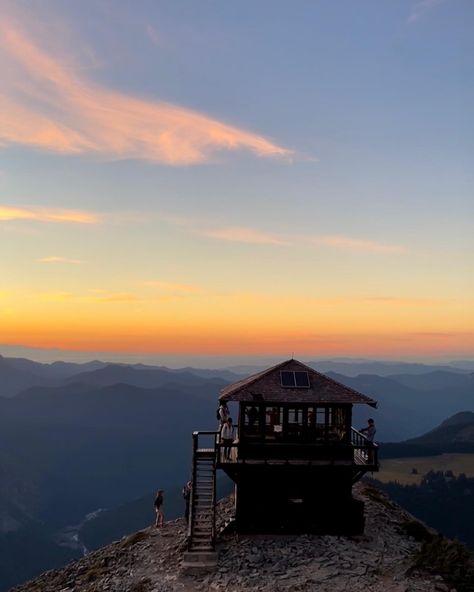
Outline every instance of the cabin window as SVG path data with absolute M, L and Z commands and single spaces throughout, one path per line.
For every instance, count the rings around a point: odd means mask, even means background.
M 345 440 L 350 436 L 347 433 L 347 409 L 343 407 L 333 407 L 331 410 L 330 423 L 329 421 L 330 428 L 330 432 L 333 436 L 333 438 L 340 441 Z
M 326 439 L 327 424 L 328 416 L 328 407 L 322 407 L 310 406 L 307 411 L 306 432 L 306 440 L 310 442 L 322 441 Z
M 253 437 L 259 437 L 261 432 L 260 425 L 260 407 L 255 405 L 246 405 L 243 409 L 243 415 L 242 415 L 244 426 L 244 432 L 246 436 Z
M 280 439 L 282 435 L 283 415 L 283 409 L 278 406 L 273 406 L 271 407 L 267 407 L 265 413 L 265 438 L 271 440 L 276 440 Z
M 307 412 L 305 408 L 301 407 L 291 407 L 287 409 L 287 420 L 286 425 L 285 438 L 291 441 L 300 441 L 303 439 L 305 432 L 307 416 Z

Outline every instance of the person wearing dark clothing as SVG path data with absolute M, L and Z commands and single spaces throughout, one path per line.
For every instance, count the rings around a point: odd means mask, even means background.
M 164 522 L 163 505 L 163 496 L 164 490 L 158 490 L 154 501 L 154 505 L 156 516 L 155 524 L 156 528 L 162 527 Z
M 367 451 L 368 459 L 369 464 L 373 464 L 374 458 L 374 439 L 376 431 L 374 419 L 370 418 L 368 420 L 368 426 L 359 430 L 362 433 L 366 435 L 367 441 Z
M 185 500 L 185 512 L 184 516 L 187 524 L 189 523 L 190 505 L 190 501 L 192 488 L 192 481 L 188 481 L 184 486 L 182 491 L 184 500 Z

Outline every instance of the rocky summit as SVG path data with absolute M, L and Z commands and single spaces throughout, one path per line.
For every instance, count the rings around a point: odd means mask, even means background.
M 148 528 L 128 536 L 61 569 L 45 573 L 35 580 L 12 589 L 12 592 L 189 592 L 212 590 L 231 592 L 256 591 L 281 592 L 285 591 L 352 592 L 450 592 L 470 589 L 462 585 L 465 566 L 449 566 L 457 575 L 457 583 L 443 571 L 437 573 L 435 565 L 424 564 L 420 559 L 427 539 L 441 539 L 377 490 L 363 483 L 354 486 L 354 494 L 365 502 L 366 516 L 365 535 L 355 537 L 318 536 L 312 535 L 289 536 L 239 535 L 224 527 L 232 516 L 232 499 L 220 501 L 217 511 L 218 526 L 222 531 L 218 538 L 219 561 L 217 569 L 210 572 L 190 572 L 182 567 L 183 554 L 186 549 L 186 527 L 182 519 L 166 523 L 162 529 Z M 450 550 L 441 551 L 444 558 L 449 556 Z

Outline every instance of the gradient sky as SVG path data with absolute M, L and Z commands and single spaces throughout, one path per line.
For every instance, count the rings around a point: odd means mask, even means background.
M 474 355 L 473 193 L 474 117 L 474 3 L 470 0 L 205 1 L 0 1 L 0 236 L 3 264 L 0 279 L 0 344 L 82 351 L 181 355 L 236 354 L 292 356 L 463 357 Z

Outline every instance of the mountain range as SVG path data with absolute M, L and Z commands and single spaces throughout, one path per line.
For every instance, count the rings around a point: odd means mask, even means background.
M 196 429 L 215 429 L 215 410 L 218 393 L 224 386 L 242 377 L 235 369 L 204 370 L 191 368 L 172 369 L 139 364 L 111 364 L 97 361 L 81 364 L 59 362 L 44 364 L 20 358 L 0 358 L 0 592 L 22 578 L 57 565 L 81 551 L 58 544 L 58 533 L 85 520 L 86 515 L 101 508 L 122 509 L 117 515 L 124 517 L 131 500 L 142 500 L 135 509 L 143 518 L 148 513 L 149 500 L 158 487 L 168 490 L 171 504 L 178 512 L 182 502 L 179 497 L 180 486 L 189 478 L 191 455 L 191 432 Z M 409 374 L 405 364 L 401 364 L 404 373 L 384 376 L 365 374 L 353 376 L 331 373 L 332 377 L 378 400 L 380 409 L 356 408 L 354 415 L 354 426 L 365 425 L 368 413 L 376 418 L 378 440 L 385 441 L 406 440 L 433 429 L 447 417 L 461 411 L 474 411 L 474 377 L 467 371 L 428 367 L 424 374 L 418 373 L 419 365 L 414 365 L 415 374 Z M 91 547 L 108 536 L 91 519 L 84 524 L 83 533 L 88 532 L 87 542 Z M 42 557 L 27 554 L 29 560 L 18 563 L 18 557 L 24 557 L 34 534 L 35 541 L 41 541 Z M 105 524 L 112 521 L 105 512 L 97 517 Z M 393 371 L 397 365 L 389 364 Z

